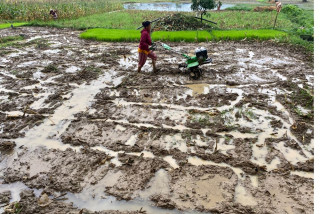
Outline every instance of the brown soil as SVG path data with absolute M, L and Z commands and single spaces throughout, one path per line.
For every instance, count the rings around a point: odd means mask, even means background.
M 21 45 L 0 49 L 0 201 L 0 212 L 13 213 L 78 213 L 313 213 L 314 130 L 313 121 L 313 66 L 306 55 L 294 47 L 267 42 L 227 42 L 194 44 L 184 43 L 169 44 L 173 49 L 192 54 L 197 47 L 206 47 L 214 63 L 202 66 L 205 74 L 198 80 L 190 80 L 186 71 L 177 67 L 184 60 L 178 56 L 161 50 L 157 51 L 159 72 L 154 74 L 149 59 L 141 74 L 136 72 L 137 62 L 136 43 L 102 43 L 78 39 L 79 32 L 63 29 L 26 27 L 1 30 L 3 36 L 24 34 L 28 40 L 20 41 Z M 36 40 L 46 40 L 49 47 L 38 50 Z

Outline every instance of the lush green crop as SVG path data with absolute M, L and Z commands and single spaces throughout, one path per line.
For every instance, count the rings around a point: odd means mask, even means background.
M 11 27 L 11 23 L 2 23 L 4 24 L 0 24 L 0 29 L 2 29 Z M 26 23 L 12 23 L 13 26 L 16 27 L 22 26 L 28 24 Z
M 32 20 L 48 20 L 52 19 L 49 13 L 50 9 L 58 10 L 58 19 L 66 19 L 77 18 L 83 16 L 99 13 L 122 9 L 122 5 L 117 0 L 117 2 L 109 0 L 63 0 L 2 0 L 0 3 L 0 19 L 7 20 L 34 21 Z
M 104 29 L 99 28 L 95 29 L 92 29 L 88 30 L 80 35 L 80 38 L 93 40 L 104 41 L 116 42 L 129 41 L 138 41 L 140 38 L 140 32 L 136 30 L 130 30 L 110 29 Z
M 210 41 L 212 38 L 211 34 L 209 32 L 205 31 L 157 31 L 153 33 L 152 37 L 154 41 L 160 41 L 158 40 L 165 41 L 178 42 L 182 41 L 189 42 L 199 42 Z
M 229 31 L 213 31 L 212 33 L 207 31 L 157 31 L 152 34 L 153 41 L 164 41 L 179 42 L 183 41 L 188 42 L 200 42 L 213 40 L 240 40 L 245 38 L 250 39 L 257 39 L 264 40 L 278 38 L 287 36 L 287 33 L 281 31 L 273 30 L 231 30 Z M 91 29 L 79 35 L 82 39 L 90 39 L 102 41 L 108 41 L 112 42 L 117 41 L 117 42 L 126 41 L 139 41 L 140 37 L 140 32 L 136 30 L 105 29 Z
M 88 30 L 79 36 L 84 39 L 89 39 L 103 41 L 117 42 L 128 41 L 140 41 L 140 32 L 136 30 L 131 30 L 109 29 L 104 29 L 98 28 L 100 29 L 92 29 Z M 171 32 L 165 31 L 157 31 L 152 34 L 153 41 L 167 41 L 176 42 L 183 41 L 187 42 L 208 41 L 212 38 L 210 33 L 206 31 L 175 31 Z
M 236 40 L 249 39 L 268 40 L 278 38 L 286 37 L 288 34 L 284 32 L 276 30 L 264 29 L 266 30 L 261 29 L 259 30 L 239 30 L 219 31 L 214 31 L 212 32 L 214 40 Z

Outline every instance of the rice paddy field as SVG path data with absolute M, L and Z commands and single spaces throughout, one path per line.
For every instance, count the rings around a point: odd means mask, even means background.
M 18 1 L 8 0 L 0 2 L 0 20 L 3 26 L 10 27 L 12 22 L 27 22 L 27 25 L 34 26 L 47 26 L 61 28 L 70 28 L 80 30 L 84 30 L 94 28 L 119 29 L 134 30 L 145 20 L 153 20 L 157 18 L 171 15 L 175 12 L 154 11 L 124 10 L 122 5 L 125 1 L 115 0 L 92 0 L 88 1 L 78 0 L 67 1 L 61 0 L 47 0 L 43 1 L 37 0 Z M 276 11 L 262 11 L 256 12 L 252 10 L 257 6 L 262 5 L 271 5 L 264 1 L 248 1 L 244 4 L 240 1 L 230 1 L 236 5 L 221 12 L 209 12 L 208 20 L 216 22 L 216 25 L 212 24 L 210 31 L 215 30 L 221 32 L 229 29 L 229 34 L 234 30 L 263 30 L 259 33 L 256 32 L 254 36 L 247 34 L 249 39 L 257 39 L 276 38 L 273 36 L 267 36 L 264 30 L 272 30 L 274 26 L 274 20 L 277 15 Z M 314 11 L 310 9 L 300 9 L 300 7 L 291 7 L 287 10 L 278 14 L 277 21 L 275 29 L 290 35 L 286 37 L 281 36 L 280 41 L 302 46 L 309 51 L 313 52 L 313 43 L 307 42 L 300 38 L 300 35 L 313 35 L 313 31 L 314 21 L 313 22 Z M 210 40 L 210 38 L 233 39 L 243 39 L 243 36 L 235 36 L 236 33 L 231 33 L 234 35 L 216 37 L 212 36 L 205 36 L 198 41 Z M 186 38 L 177 37 L 168 39 L 168 36 L 161 36 L 156 39 L 163 38 L 173 41 L 195 41 L 195 37 L 186 34 Z M 50 7 L 58 10 L 58 20 L 54 20 L 49 14 Z M 121 41 L 121 35 L 117 39 L 111 34 L 107 34 L 111 37 L 107 41 Z M 130 36 L 126 36 L 123 41 L 133 40 L 126 37 L 136 38 L 136 32 Z M 190 16 L 196 16 L 195 12 L 184 12 L 183 14 Z M 284 8 L 287 8 L 286 4 L 290 6 L 291 1 L 286 1 Z M 176 37 L 180 33 L 174 33 Z M 310 5 L 311 1 L 306 4 Z M 102 36 L 106 39 L 106 35 Z M 101 37 L 100 35 L 95 37 Z
M 288 37 L 288 34 L 282 31 L 272 30 L 224 30 L 226 31 L 218 30 L 211 31 L 157 31 L 153 33 L 152 37 L 153 41 L 160 41 L 177 42 L 181 41 L 186 42 L 206 42 L 214 40 L 218 41 L 221 40 L 240 40 L 245 39 L 252 40 L 256 39 L 260 40 L 281 39 Z M 88 30 L 80 35 L 80 38 L 87 39 L 102 41 L 115 42 L 119 42 L 123 41 L 128 42 L 138 42 L 140 39 L 140 32 L 136 30 L 110 29 L 97 28 Z
M 265 0 L 229 0 L 234 6 L 220 12 L 212 11 L 204 18 L 217 23 L 201 22 L 194 18 L 196 12 L 183 12 L 124 10 L 122 5 L 133 0 L 0 0 L 0 214 L 39 214 L 206 214 L 210 213 L 251 214 L 310 214 L 315 213 L 315 188 L 314 164 L 316 138 L 314 97 L 315 93 L 314 48 L 314 19 L 313 0 L 305 4 L 296 1 L 283 0 L 284 6 L 274 27 L 276 10 L 254 12 L 255 7 L 274 5 Z M 151 37 L 158 45 L 155 51 L 157 70 L 153 70 L 152 61 L 148 59 L 141 72 L 137 72 L 139 56 L 138 49 L 141 21 L 162 18 L 154 26 Z M 208 59 L 195 68 L 188 68 L 188 64 L 199 49 L 207 49 Z M 55 21 L 49 14 L 51 8 L 58 11 L 58 17 Z M 150 3 L 162 0 L 137 0 Z M 195 71 L 199 72 L 198 79 L 191 75 Z

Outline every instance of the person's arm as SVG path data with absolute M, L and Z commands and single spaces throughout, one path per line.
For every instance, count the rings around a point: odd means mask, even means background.
M 147 35 L 147 41 L 146 41 L 148 45 L 152 45 L 152 41 L 149 33 Z

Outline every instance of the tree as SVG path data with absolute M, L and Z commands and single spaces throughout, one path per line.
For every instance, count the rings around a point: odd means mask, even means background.
M 201 17 L 201 23 L 202 21 L 202 17 L 207 14 L 207 10 L 214 9 L 216 6 L 215 0 L 192 0 L 191 10 L 192 9 L 194 11 L 198 11 L 200 13 Z

